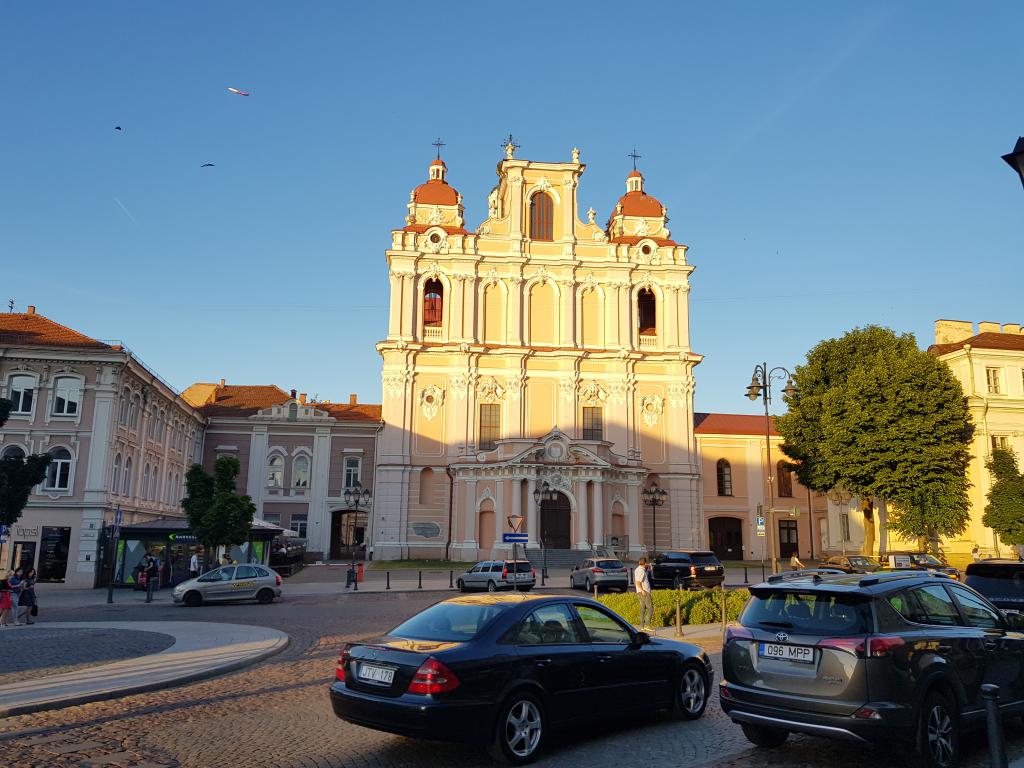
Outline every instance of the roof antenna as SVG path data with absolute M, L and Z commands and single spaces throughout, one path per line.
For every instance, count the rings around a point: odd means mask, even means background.
M 10 314 L 14 312 L 14 309 L 15 303 L 13 299 L 10 299 L 8 303 L 9 310 Z

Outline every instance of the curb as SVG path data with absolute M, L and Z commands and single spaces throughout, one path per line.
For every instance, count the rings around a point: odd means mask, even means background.
M 200 680 L 215 677 L 250 666 L 282 652 L 290 643 L 290 636 L 285 633 L 283 637 L 276 640 L 273 645 L 246 658 L 223 663 L 213 667 L 180 676 L 173 679 L 161 680 L 113 689 L 99 690 L 65 697 L 61 699 L 38 704 L 13 706 L 0 709 L 0 720 L 8 717 L 66 708 L 83 704 L 113 699 L 151 691 L 176 687 Z M 6 741 L 40 731 L 53 731 L 53 727 L 4 733 L 0 733 L 0 741 Z

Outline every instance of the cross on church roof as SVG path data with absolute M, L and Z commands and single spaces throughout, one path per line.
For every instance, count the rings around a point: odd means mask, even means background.
M 632 152 L 628 156 L 632 158 L 633 162 L 633 170 L 636 171 L 637 169 L 637 160 L 642 157 L 637 151 L 635 147 L 634 147 Z
M 437 159 L 440 159 L 441 148 L 447 145 L 442 141 L 439 136 L 432 145 L 436 148 L 437 154 Z
M 513 136 L 510 132 L 506 144 L 502 147 L 506 152 L 506 159 L 514 159 L 514 151 L 521 147 L 520 145 L 515 143 Z

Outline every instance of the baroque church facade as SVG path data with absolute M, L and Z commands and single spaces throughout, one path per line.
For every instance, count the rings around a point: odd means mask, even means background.
M 468 560 L 505 554 L 509 516 L 524 516 L 529 547 L 576 550 L 605 545 L 636 556 L 651 547 L 703 547 L 699 459 L 694 438 L 693 369 L 703 359 L 690 348 L 688 249 L 671 238 L 666 208 L 645 190 L 644 176 L 634 169 L 626 180 L 626 191 L 602 227 L 593 208 L 582 214 L 577 192 L 585 166 L 574 148 L 569 162 L 541 162 L 517 158 L 510 140 L 488 200 L 488 218 L 473 231 L 466 229 L 461 195 L 448 181 L 446 164 L 439 158 L 431 162 L 427 181 L 411 191 L 405 225 L 393 231 L 389 250 L 390 308 L 387 337 L 376 346 L 383 359 L 382 431 L 378 440 L 372 544 L 375 559 L 448 557 Z M 653 510 L 643 504 L 642 490 L 655 484 L 667 493 L 663 505 Z M 544 490 L 546 499 L 536 504 L 535 490 Z

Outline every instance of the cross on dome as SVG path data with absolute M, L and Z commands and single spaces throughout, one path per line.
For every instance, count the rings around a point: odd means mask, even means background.
M 447 145 L 438 137 L 432 144 L 436 149 L 436 159 L 440 160 L 441 148 Z
M 507 139 L 507 143 L 503 147 L 506 153 L 506 159 L 510 160 L 514 158 L 514 152 L 521 146 L 515 142 L 512 134 L 510 133 Z

